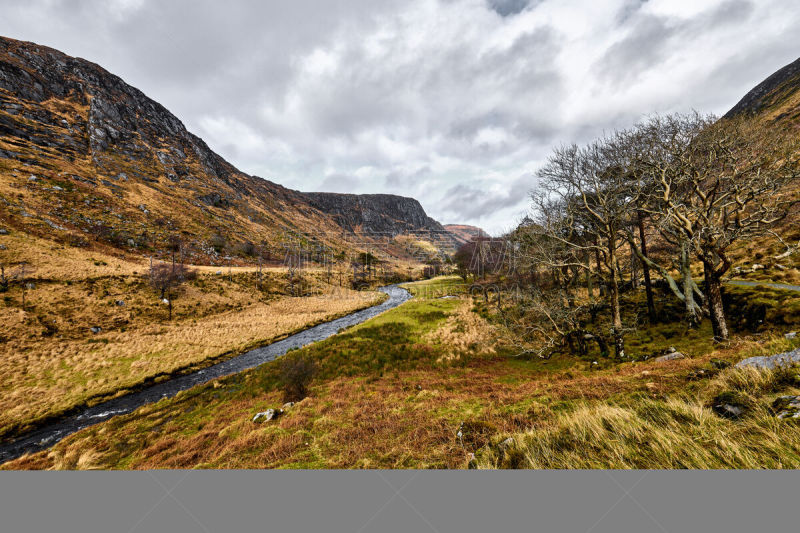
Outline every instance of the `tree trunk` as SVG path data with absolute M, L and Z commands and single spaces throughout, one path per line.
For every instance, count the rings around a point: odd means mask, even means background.
M 601 264 L 601 255 L 599 249 L 595 248 L 595 253 L 596 267 L 598 275 L 600 275 L 602 271 Z M 599 285 L 599 293 L 601 297 L 605 296 L 606 288 L 602 281 Z
M 645 286 L 647 302 L 648 317 L 651 322 L 655 322 L 656 316 L 652 284 L 650 274 L 650 269 L 646 262 L 642 261 L 643 277 Z M 644 224 L 644 220 L 640 212 L 637 220 L 639 232 L 641 253 L 644 257 L 648 257 Z
M 586 265 L 586 283 L 588 295 L 590 302 L 593 302 L 594 298 L 594 291 L 591 266 L 591 261 L 592 260 L 588 259 Z
M 625 358 L 623 330 L 619 297 L 619 281 L 617 273 L 614 267 L 616 261 L 615 252 L 616 244 L 611 238 L 609 241 L 608 257 L 610 266 L 609 271 L 610 275 L 609 292 L 609 300 L 612 318 L 612 333 L 614 344 L 615 356 L 619 358 Z
M 683 291 L 684 301 L 687 319 L 691 328 L 696 328 L 700 321 L 700 317 L 698 313 L 698 307 L 694 299 L 694 293 L 691 275 L 691 268 L 688 250 L 688 243 L 684 242 L 681 247 L 681 268 Z
M 715 341 L 721 342 L 729 339 L 729 334 L 722 299 L 720 277 L 715 269 L 712 259 L 704 256 L 703 261 L 706 298 L 708 302 L 709 314 L 711 321 Z

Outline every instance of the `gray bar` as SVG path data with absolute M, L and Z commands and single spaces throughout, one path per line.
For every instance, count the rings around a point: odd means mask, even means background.
M 798 472 L 703 471 L 590 471 L 458 472 L 402 471 L 318 472 L 294 471 L 155 471 L 141 472 L 0 472 L 0 530 L 16 533 L 71 532 L 118 532 L 129 533 L 198 531 L 203 532 L 414 532 L 574 532 L 585 533 L 658 532 L 693 532 L 716 533 L 797 531 Z

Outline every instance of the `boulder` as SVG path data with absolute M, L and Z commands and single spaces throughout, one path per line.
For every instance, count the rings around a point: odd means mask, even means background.
M 283 413 L 283 409 L 272 409 L 270 408 L 263 412 L 257 413 L 252 420 L 255 423 L 260 423 L 270 421 L 278 418 Z
M 772 406 L 774 411 L 776 412 L 776 416 L 781 419 L 790 418 L 800 418 L 800 396 L 781 396 L 775 400 Z
M 744 413 L 744 409 L 740 406 L 730 404 L 726 403 L 718 404 L 713 406 L 713 411 L 718 415 L 725 418 L 732 419 L 736 419 L 740 417 Z
M 778 367 L 791 366 L 796 364 L 800 364 L 800 348 L 789 352 L 768 356 L 756 356 L 745 359 L 736 364 L 736 368 L 744 368 L 773 369 Z
M 673 351 L 663 355 L 656 358 L 655 359 L 656 362 L 663 362 L 685 358 L 685 355 L 677 351 Z

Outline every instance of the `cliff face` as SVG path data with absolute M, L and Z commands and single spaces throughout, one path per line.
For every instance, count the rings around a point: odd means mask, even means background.
M 302 193 L 315 208 L 334 217 L 338 225 L 347 230 L 367 235 L 394 236 L 407 232 L 415 232 L 435 234 L 446 233 L 441 224 L 428 216 L 418 201 L 412 198 L 386 194 L 364 194 L 314 193 Z

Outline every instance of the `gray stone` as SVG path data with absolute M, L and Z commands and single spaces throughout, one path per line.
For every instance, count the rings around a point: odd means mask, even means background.
M 56 185 L 52 187 L 52 190 L 57 191 L 61 191 L 65 190 L 61 187 L 57 185 Z
M 0 228 L 0 235 L 8 235 L 9 233 L 8 229 Z
M 785 333 L 785 338 L 791 340 L 796 338 L 797 336 L 797 332 L 793 331 L 786 334 Z
M 126 305 L 125 301 L 123 300 L 116 300 L 115 304 L 120 307 L 122 307 Z
M 28 282 L 27 284 L 26 282 L 26 288 L 30 290 L 32 290 L 36 288 L 36 284 L 32 282 Z
M 658 357 L 654 359 L 657 362 L 664 362 L 668 361 L 682 359 L 686 356 L 680 352 L 674 351 Z
M 284 404 L 281 409 L 284 410 L 286 410 L 294 406 L 295 404 L 295 402 L 288 402 Z
M 90 330 L 92 333 L 97 334 L 101 332 L 103 328 L 96 326 L 93 327 L 91 327 Z
M 780 396 L 773 404 L 773 410 L 777 412 L 776 416 L 781 419 L 792 418 L 800 418 L 800 396 Z
M 738 418 L 744 413 L 744 409 L 739 406 L 728 404 L 718 404 L 713 407 L 714 412 L 720 416 L 725 418 L 734 419 Z
M 770 356 L 756 356 L 745 359 L 736 364 L 736 368 L 744 368 L 749 367 L 761 369 L 773 369 L 777 367 L 792 366 L 796 364 L 800 364 L 800 348 L 792 351 Z
M 509 437 L 501 442 L 498 446 L 499 447 L 500 451 L 505 452 L 509 447 L 514 445 L 515 442 L 513 438 Z
M 279 417 L 283 413 L 283 409 L 272 409 L 270 408 L 263 412 L 257 413 L 252 420 L 255 423 L 260 423 L 270 421 L 275 419 Z

